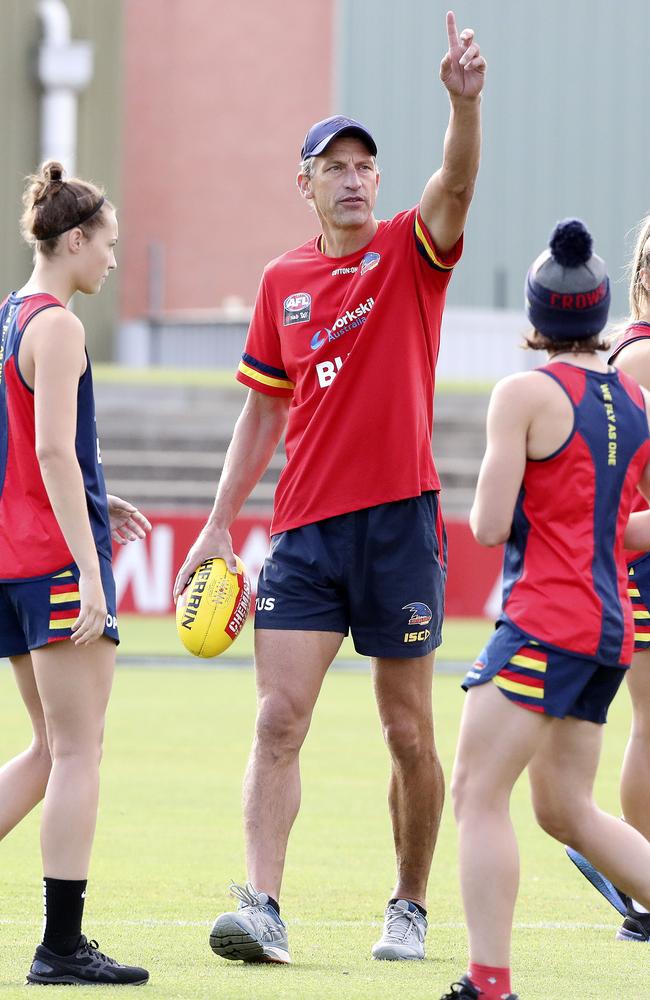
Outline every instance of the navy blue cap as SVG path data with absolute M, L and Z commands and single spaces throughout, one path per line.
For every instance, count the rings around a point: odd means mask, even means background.
M 342 116 L 334 116 L 315 123 L 310 129 L 306 136 L 301 152 L 301 160 L 322 154 L 332 140 L 338 137 L 350 135 L 360 138 L 373 156 L 377 154 L 377 146 L 370 132 L 360 123 L 350 118 Z
M 551 236 L 548 249 L 539 256 L 528 271 L 526 282 L 526 308 L 528 317 L 535 329 L 548 338 L 563 341 L 586 339 L 600 333 L 606 324 L 610 302 L 610 284 L 605 263 L 600 257 L 592 252 L 593 238 L 580 219 L 566 219 L 557 224 Z

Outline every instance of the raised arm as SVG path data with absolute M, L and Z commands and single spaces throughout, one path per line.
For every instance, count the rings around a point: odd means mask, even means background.
M 440 77 L 449 94 L 451 105 L 449 122 L 444 143 L 443 163 L 426 184 L 420 203 L 421 215 L 439 251 L 444 254 L 452 248 L 463 232 L 479 166 L 481 137 L 480 104 L 486 69 L 486 63 L 474 38 L 473 29 L 463 29 L 459 38 L 454 12 L 448 12 L 447 19 L 449 50 L 441 62 Z
M 206 524 L 188 554 L 178 573 L 174 587 L 174 599 L 183 591 L 191 574 L 201 562 L 210 557 L 222 557 L 233 572 L 236 568 L 230 533 L 231 524 L 267 467 L 285 429 L 290 398 L 272 396 L 250 389 L 246 402 L 234 428 L 232 440 L 228 449 L 213 508 Z

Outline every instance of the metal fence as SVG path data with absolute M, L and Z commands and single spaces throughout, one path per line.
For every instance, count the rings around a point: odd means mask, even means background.
M 248 326 L 246 317 L 226 318 L 222 315 L 193 313 L 126 323 L 119 330 L 117 362 L 130 367 L 169 366 L 178 367 L 235 369 L 239 363 Z M 519 346 L 527 326 L 524 314 L 518 311 L 450 308 L 445 312 L 437 378 L 454 381 L 493 381 L 506 374 L 532 367 L 540 361 L 534 352 L 522 351 Z

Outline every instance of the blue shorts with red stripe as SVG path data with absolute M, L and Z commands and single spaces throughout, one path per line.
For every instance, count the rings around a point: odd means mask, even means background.
M 384 658 L 412 658 L 424 656 L 440 645 L 446 574 L 446 536 L 436 492 L 426 492 L 417 497 L 391 502 L 340 515 L 272 536 L 271 549 L 258 580 L 255 621 L 255 629 L 351 632 L 356 650 L 363 655 Z
M 650 649 L 650 553 L 643 556 L 628 567 L 628 594 L 631 600 L 633 608 L 635 633 L 634 638 L 634 652 Z
M 80 612 L 79 571 L 75 563 L 48 576 L 36 579 L 0 582 L 0 657 L 18 656 L 49 644 L 70 638 L 72 634 L 71 628 Z M 116 593 L 110 560 L 100 555 L 99 560 L 102 583 L 108 610 L 104 635 L 119 644 L 116 611 Z
M 509 624 L 500 623 L 476 661 L 463 680 L 462 686 L 466 690 L 492 680 L 506 697 L 522 708 L 559 718 L 570 716 L 600 724 L 607 722 L 607 711 L 625 675 L 626 668 L 600 664 L 576 654 L 566 652 L 530 639 Z

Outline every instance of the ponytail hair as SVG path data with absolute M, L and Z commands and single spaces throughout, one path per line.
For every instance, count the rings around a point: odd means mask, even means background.
M 630 283 L 629 296 L 630 312 L 632 321 L 638 321 L 647 311 L 650 300 L 650 290 L 645 286 L 650 286 L 650 213 L 641 222 L 638 228 L 636 245 L 630 265 Z M 644 268 L 647 272 L 645 285 L 642 279 L 641 272 Z
M 22 199 L 24 208 L 21 220 L 21 230 L 23 239 L 38 252 L 49 258 L 55 253 L 60 235 L 78 226 L 87 238 L 105 223 L 104 208 L 113 209 L 112 205 L 104 198 L 103 191 L 93 184 L 76 178 L 64 179 L 64 169 L 60 162 L 52 160 L 43 163 L 38 173 L 28 177 Z

